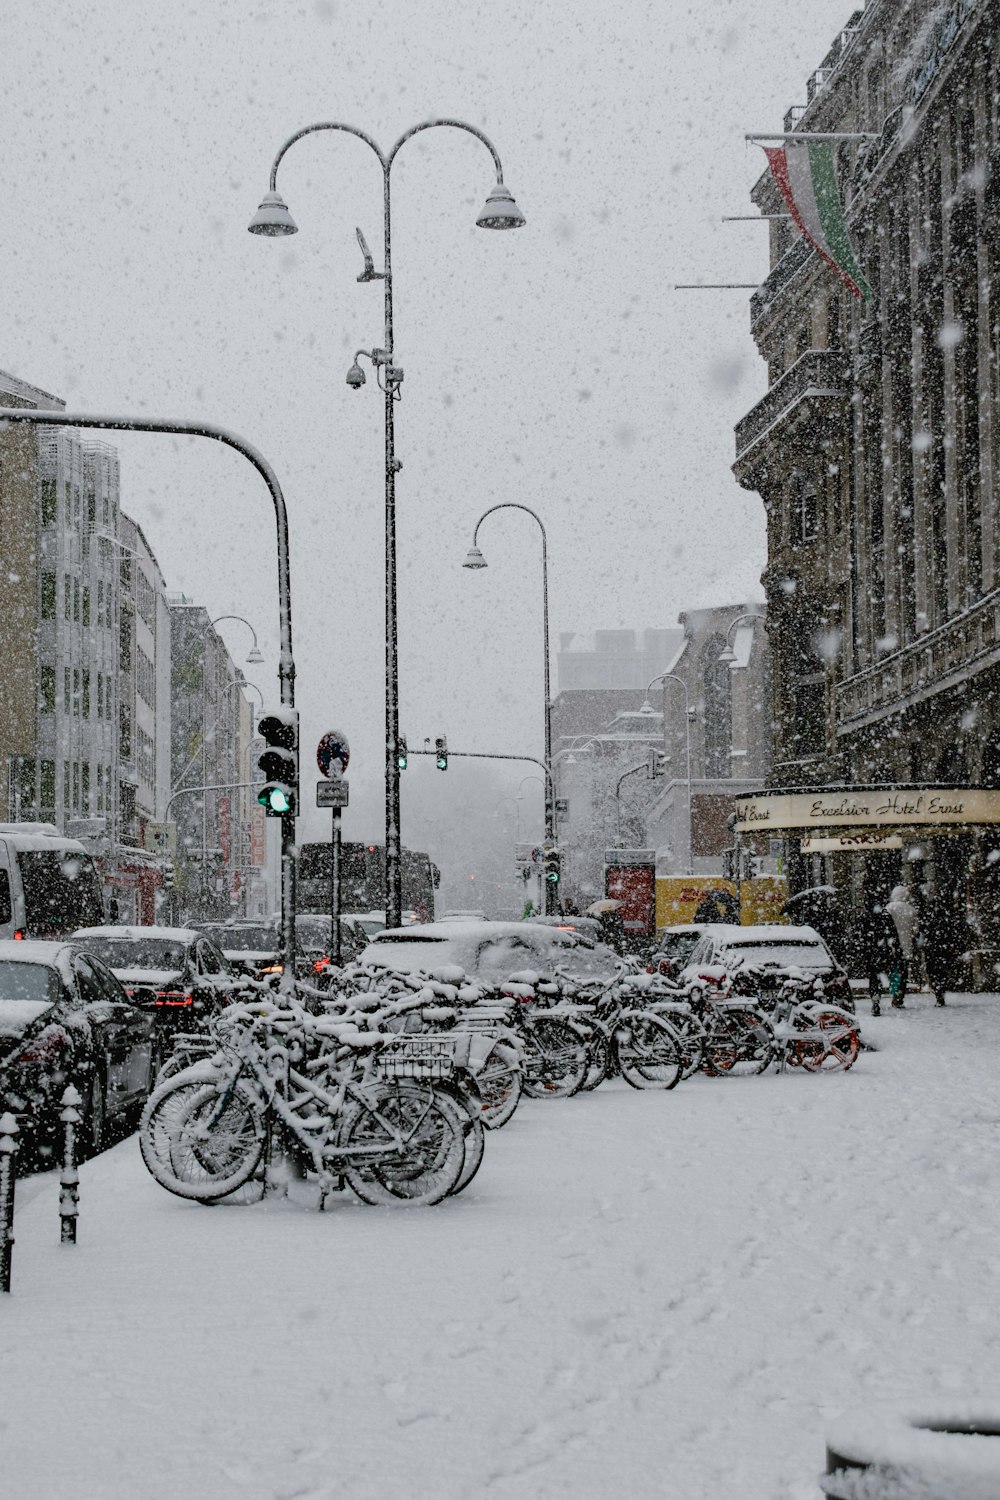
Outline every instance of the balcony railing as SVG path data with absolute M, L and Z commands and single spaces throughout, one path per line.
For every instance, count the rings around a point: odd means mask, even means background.
M 993 591 L 972 607 L 898 651 L 839 683 L 835 689 L 835 708 L 838 733 L 846 733 L 889 712 L 899 711 L 956 683 L 1000 660 L 1000 590 Z
M 758 322 L 770 308 L 771 303 L 806 263 L 813 251 L 812 244 L 799 234 L 790 247 L 774 267 L 761 285 L 752 295 L 750 300 L 751 318 L 751 329 L 755 328 Z
M 840 352 L 811 350 L 803 354 L 736 426 L 736 452 L 738 464 L 757 441 L 805 399 L 814 397 L 845 398 L 849 389 L 850 367 L 848 356 Z

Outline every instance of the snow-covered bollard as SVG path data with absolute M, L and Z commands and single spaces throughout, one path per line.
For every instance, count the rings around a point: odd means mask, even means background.
M 0 1292 L 9 1294 L 11 1287 L 11 1271 L 13 1243 L 14 1201 L 18 1125 L 12 1113 L 6 1112 L 0 1115 Z
M 820 1481 L 822 1493 L 830 1500 L 995 1500 L 1000 1494 L 1000 1407 L 956 1402 L 935 1408 L 874 1407 L 847 1412 L 827 1428 L 827 1468 Z
M 60 1183 L 59 1209 L 61 1224 L 60 1243 L 76 1244 L 79 1192 L 79 1176 L 76 1163 L 76 1142 L 77 1128 L 83 1119 L 78 1108 L 82 1101 L 79 1093 L 72 1084 L 65 1089 L 61 1100 L 63 1108 L 59 1118 L 65 1127 L 64 1152 Z

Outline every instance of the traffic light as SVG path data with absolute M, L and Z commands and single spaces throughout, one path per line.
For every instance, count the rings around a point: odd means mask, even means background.
M 558 883 L 560 878 L 560 853 L 558 849 L 552 848 L 545 850 L 543 857 L 543 875 L 546 882 L 554 885 Z
M 399 736 L 397 740 L 397 766 L 400 771 L 407 769 L 408 759 L 407 743 L 404 736 Z
M 651 747 L 648 753 L 647 772 L 649 778 L 654 779 L 665 774 L 669 763 L 669 757 L 666 752 Z
M 256 731 L 265 742 L 265 749 L 258 759 L 258 767 L 264 777 L 265 783 L 257 792 L 257 800 L 268 816 L 296 815 L 297 805 L 298 767 L 298 714 L 293 710 L 284 709 L 261 718 Z
M 173 863 L 168 861 L 161 866 L 162 884 L 162 890 L 166 891 L 173 890 L 175 883 L 175 867 Z
M 436 763 L 437 768 L 443 771 L 447 769 L 448 763 L 448 758 L 447 741 L 445 736 L 438 736 L 435 741 Z

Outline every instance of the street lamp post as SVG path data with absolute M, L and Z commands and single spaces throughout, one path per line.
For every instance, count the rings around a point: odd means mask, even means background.
M 543 661 L 544 718 L 544 761 L 549 770 L 545 785 L 545 840 L 555 845 L 555 807 L 552 762 L 548 579 L 547 556 L 547 535 L 545 527 L 537 513 L 529 507 L 517 502 L 502 502 L 487 509 L 476 523 L 471 547 L 463 566 L 473 570 L 480 570 L 488 566 L 477 544 L 479 530 L 482 523 L 490 514 L 503 509 L 516 509 L 529 515 L 537 524 L 541 533 L 542 547 Z M 546 916 L 554 914 L 557 905 L 556 892 L 552 882 L 545 880 L 544 907 Z
M 687 875 L 693 874 L 693 825 L 690 727 L 692 715 L 687 684 L 683 678 L 670 672 L 665 672 L 653 678 L 646 688 L 646 699 L 640 711 L 652 711 L 648 695 L 654 685 L 658 682 L 663 682 L 664 702 L 663 722 L 664 730 L 664 744 L 666 749 L 666 682 L 671 681 L 680 685 L 684 695 L 685 713 L 686 786 L 688 812 L 688 844 Z
M 732 632 L 741 623 L 747 621 L 763 621 L 763 614 L 756 612 L 745 612 L 731 621 L 727 629 L 724 649 L 717 658 L 718 662 L 727 665 L 732 670 L 738 666 L 737 658 L 731 643 Z
M 407 130 L 386 154 L 366 132 L 342 122 L 319 122 L 299 130 L 281 146 L 272 164 L 269 189 L 249 226 L 249 232 L 274 238 L 297 233 L 297 227 L 275 185 L 281 159 L 293 144 L 309 134 L 330 130 L 346 132 L 363 141 L 376 155 L 383 173 L 384 271 L 377 271 L 360 228 L 356 232 L 365 262 L 359 282 L 384 281 L 384 348 L 358 352 L 346 378 L 350 388 L 359 389 L 366 381 L 357 357 L 363 353 L 371 362 L 385 399 L 385 620 L 386 642 L 385 700 L 385 784 L 386 790 L 385 837 L 386 918 L 389 927 L 399 927 L 402 918 L 401 851 L 398 745 L 398 655 L 396 575 L 395 477 L 401 466 L 394 453 L 394 403 L 400 398 L 403 370 L 394 364 L 390 177 L 392 165 L 402 145 L 419 132 L 442 125 L 462 129 L 482 141 L 492 155 L 497 181 L 475 223 L 482 228 L 501 229 L 519 228 L 526 222 L 508 188 L 504 185 L 500 158 L 486 134 L 463 121 L 443 118 L 423 122 Z

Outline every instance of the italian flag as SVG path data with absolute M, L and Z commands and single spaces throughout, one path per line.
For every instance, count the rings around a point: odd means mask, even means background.
M 805 237 L 841 278 L 854 295 L 870 301 L 872 294 L 857 262 L 844 222 L 834 167 L 832 147 L 828 142 L 801 143 L 772 148 L 764 147 L 771 171 L 793 220 Z

